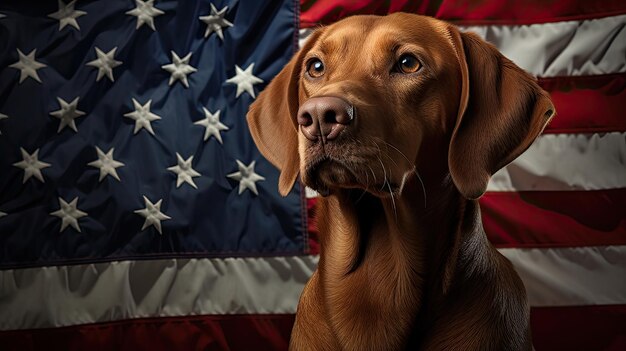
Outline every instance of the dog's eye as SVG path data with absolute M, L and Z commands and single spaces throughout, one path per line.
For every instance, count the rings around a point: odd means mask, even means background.
M 397 63 L 398 70 L 403 73 L 409 74 L 410 73 L 415 73 L 422 67 L 418 59 L 412 55 L 408 54 L 403 54 L 399 59 Z
M 324 73 L 324 69 L 325 69 L 324 65 L 320 59 L 314 58 L 309 61 L 307 67 L 307 72 L 310 77 L 315 78 L 321 77 Z

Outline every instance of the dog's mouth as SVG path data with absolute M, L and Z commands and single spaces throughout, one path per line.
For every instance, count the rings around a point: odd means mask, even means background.
M 308 163 L 303 173 L 303 183 L 319 193 L 321 196 L 328 196 L 333 192 L 340 189 L 361 189 L 374 195 L 380 197 L 387 197 L 392 196 L 400 192 L 401 185 L 395 183 L 387 178 L 376 174 L 376 170 L 370 167 L 365 167 L 362 163 L 353 164 L 327 156 L 324 156 Z

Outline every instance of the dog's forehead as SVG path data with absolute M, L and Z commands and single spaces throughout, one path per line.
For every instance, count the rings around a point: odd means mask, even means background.
M 387 46 L 390 50 L 393 46 L 405 43 L 427 44 L 427 46 L 450 46 L 448 26 L 444 22 L 428 17 L 417 15 L 401 13 L 397 13 L 386 16 L 352 16 L 327 27 L 316 46 L 323 52 L 333 52 L 337 53 L 351 47 L 363 48 L 369 44 Z

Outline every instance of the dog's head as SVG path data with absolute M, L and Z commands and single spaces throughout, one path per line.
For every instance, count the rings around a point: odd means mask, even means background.
M 554 113 L 549 97 L 536 83 L 534 79 L 477 36 L 459 32 L 453 25 L 428 17 L 399 13 L 383 17 L 373 16 L 357 16 L 348 18 L 314 32 L 301 49 L 252 104 L 247 117 L 251 133 L 261 153 L 280 170 L 279 191 L 284 196 L 290 191 L 299 172 L 304 183 L 324 195 L 341 188 L 362 188 L 380 197 L 400 191 L 406 179 L 418 168 L 429 166 L 419 164 L 419 154 L 427 151 L 423 141 L 437 139 L 444 140 L 448 171 L 461 194 L 470 199 L 478 198 L 484 193 L 491 175 L 521 154 L 541 132 Z

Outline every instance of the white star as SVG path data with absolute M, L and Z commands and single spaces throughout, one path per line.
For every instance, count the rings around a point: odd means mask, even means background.
M 238 167 L 239 171 L 227 175 L 227 177 L 234 179 L 239 181 L 239 187 L 238 194 L 242 194 L 246 189 L 250 189 L 254 194 L 258 196 L 258 192 L 256 186 L 256 181 L 260 181 L 265 180 L 265 178 L 256 173 L 254 169 L 255 165 L 255 161 L 251 161 L 250 165 L 246 166 L 239 160 L 236 160 Z
M 84 112 L 77 109 L 77 104 L 80 97 L 76 97 L 73 101 L 68 104 L 67 102 L 59 97 L 57 97 L 60 106 L 59 110 L 52 112 L 49 114 L 61 120 L 60 121 L 57 133 L 60 133 L 68 124 L 70 128 L 76 132 L 77 132 L 77 128 L 74 119 L 86 114 Z
M 9 118 L 8 117 L 8 116 L 1 113 L 0 114 L 0 120 L 5 119 Z M 2 135 L 1 131 L 0 130 L 0 135 Z
M 187 78 L 187 74 L 189 74 L 197 71 L 197 69 L 188 64 L 192 53 L 191 52 L 181 59 L 174 51 L 171 51 L 173 63 L 161 66 L 163 69 L 171 73 L 169 83 L 170 87 L 176 80 L 180 80 L 187 89 L 189 86 Z
M 234 25 L 224 18 L 225 14 L 228 9 L 228 6 L 226 6 L 219 11 L 218 12 L 216 8 L 211 2 L 211 14 L 209 15 L 199 17 L 199 19 L 207 24 L 207 26 L 204 37 L 208 37 L 212 32 L 216 32 L 218 36 L 222 41 L 224 40 L 223 35 L 222 28 L 227 27 L 231 27 Z
M 253 75 L 252 71 L 254 67 L 255 63 L 252 63 L 243 71 L 237 64 L 235 68 L 236 70 L 236 75 L 230 79 L 226 80 L 226 83 L 237 84 L 236 99 L 245 91 L 249 93 L 255 99 L 255 92 L 254 94 L 253 84 L 263 83 L 263 80 Z
M 223 144 L 220 132 L 224 130 L 230 130 L 227 126 L 221 123 L 219 119 L 221 110 L 218 110 L 213 114 L 203 107 L 205 118 L 195 122 L 193 124 L 202 126 L 206 127 L 204 135 L 204 141 L 208 140 L 210 136 L 214 136 L 220 144 Z
M 164 12 L 159 9 L 154 7 L 154 0 L 143 1 L 141 0 L 135 0 L 136 8 L 132 10 L 126 12 L 126 14 L 136 16 L 137 18 L 136 30 L 140 28 L 146 22 L 150 28 L 155 31 L 154 21 L 154 17 L 164 14 Z
M 91 66 L 98 68 L 98 72 L 97 76 L 96 81 L 99 81 L 105 74 L 113 83 L 114 79 L 112 69 L 122 64 L 122 62 L 114 59 L 115 54 L 118 47 L 116 47 L 109 51 L 110 52 L 105 53 L 97 47 L 95 47 L 96 53 L 98 58 L 87 63 L 86 65 Z
M 27 55 L 23 54 L 20 49 L 17 49 L 19 57 L 19 61 L 9 66 L 20 70 L 20 78 L 19 83 L 21 84 L 28 76 L 34 79 L 41 84 L 41 80 L 38 75 L 37 70 L 48 66 L 35 60 L 36 49 L 34 49 Z
M 146 209 L 135 210 L 134 212 L 141 215 L 141 216 L 145 217 L 145 221 L 143 225 L 142 230 L 143 230 L 150 226 L 155 226 L 158 232 L 162 235 L 161 224 L 161 220 L 167 220 L 171 218 L 160 211 L 160 207 L 163 199 L 158 200 L 157 204 L 153 204 L 146 196 L 142 196 L 145 202 Z
M 23 183 L 25 183 L 30 177 L 34 176 L 41 182 L 45 183 L 44 179 L 40 170 L 51 166 L 50 164 L 38 160 L 38 155 L 39 149 L 35 150 L 32 155 L 28 154 L 24 148 L 20 148 L 23 159 L 22 161 L 12 164 L 15 166 L 23 169 L 24 171 Z
M 177 165 L 167 168 L 168 170 L 173 172 L 177 174 L 177 180 L 176 187 L 179 188 L 184 182 L 188 183 L 192 186 L 197 189 L 197 187 L 192 178 L 201 176 L 201 174 L 196 171 L 192 168 L 193 155 L 186 160 L 183 159 L 180 154 L 176 153 L 177 159 Z
M 146 104 L 142 106 L 138 101 L 133 98 L 132 100 L 134 105 L 135 111 L 124 114 L 124 116 L 135 120 L 134 134 L 137 134 L 140 129 L 144 128 L 154 136 L 154 132 L 151 125 L 151 121 L 159 120 L 162 118 L 155 114 L 150 112 L 150 107 L 152 100 L 150 99 Z
M 76 231 L 81 232 L 80 227 L 78 223 L 78 219 L 86 216 L 88 214 L 78 209 L 77 206 L 78 197 L 75 197 L 69 204 L 63 199 L 60 196 L 58 199 L 59 201 L 60 209 L 56 211 L 50 213 L 50 215 L 56 216 L 62 219 L 61 227 L 59 232 L 63 232 L 70 224 Z
M 100 183 L 107 175 L 110 175 L 120 182 L 120 177 L 115 169 L 125 165 L 123 163 L 118 161 L 114 160 L 113 155 L 114 148 L 112 148 L 105 154 L 100 148 L 96 146 L 97 156 L 98 154 L 98 160 L 93 161 L 87 164 L 95 168 L 99 168 L 100 172 L 99 179 Z
M 58 6 L 59 10 L 55 12 L 48 15 L 48 17 L 59 20 L 59 31 L 61 31 L 66 25 L 70 25 L 80 31 L 80 27 L 75 19 L 88 13 L 84 11 L 75 10 L 74 7 L 77 0 L 74 0 L 67 4 L 65 4 L 60 0 L 58 0 Z

